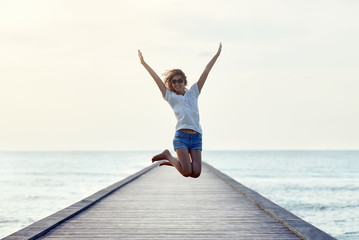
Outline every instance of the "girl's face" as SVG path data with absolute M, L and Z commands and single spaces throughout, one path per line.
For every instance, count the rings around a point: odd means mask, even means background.
M 185 90 L 185 81 L 181 75 L 177 75 L 175 76 L 171 79 L 171 83 L 176 92 L 180 94 L 184 94 Z

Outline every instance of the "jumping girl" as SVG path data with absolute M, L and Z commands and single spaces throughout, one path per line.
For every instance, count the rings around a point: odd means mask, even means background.
M 183 176 L 196 178 L 200 176 L 201 173 L 202 161 L 201 153 L 202 149 L 202 131 L 199 120 L 198 98 L 204 84 L 210 71 L 215 63 L 221 52 L 222 45 L 220 44 L 217 52 L 215 55 L 207 65 L 197 82 L 192 85 L 190 89 L 186 89 L 187 81 L 186 75 L 179 69 L 174 69 L 166 72 L 166 76 L 163 82 L 155 72 L 145 61 L 140 50 L 138 50 L 138 53 L 141 63 L 153 78 L 160 90 L 164 99 L 168 102 L 174 111 L 177 121 L 175 137 L 173 141 L 174 149 L 177 154 L 177 158 L 172 156 L 168 149 L 152 158 L 152 162 L 163 160 L 166 160 L 160 164 L 160 166 L 165 165 L 174 166 Z

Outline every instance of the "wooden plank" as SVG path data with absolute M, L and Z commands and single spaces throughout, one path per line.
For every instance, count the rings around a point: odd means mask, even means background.
M 71 206 L 5 238 L 6 240 L 35 239 L 174 239 L 242 239 L 275 240 L 313 239 L 328 240 L 333 238 L 250 189 L 242 185 L 204 162 L 202 175 L 196 179 L 182 177 L 173 167 L 155 167 L 155 164 Z
M 249 200 L 271 216 L 279 222 L 285 226 L 298 236 L 303 239 L 314 240 L 334 240 L 336 239 L 326 233 L 307 222 L 283 208 L 277 205 L 261 195 L 254 191 L 241 184 L 209 165 L 207 165 L 211 171 L 230 185 L 235 189 L 244 195 Z
M 153 169 L 131 183 L 121 188 L 89 209 L 64 223 L 40 239 L 219 239 L 281 239 L 290 240 L 299 238 L 288 229 L 259 208 L 231 186 L 219 178 L 205 165 L 201 177 L 197 179 L 185 178 L 178 173 L 174 168 L 166 167 L 160 167 Z
M 112 193 L 123 186 L 129 183 L 148 171 L 155 167 L 158 164 L 154 164 L 150 166 L 108 187 L 99 191 L 92 195 L 66 208 L 55 213 L 20 230 L 2 239 L 5 240 L 32 240 L 44 235 L 49 231 L 54 228 L 83 211 L 90 207 L 99 201 Z

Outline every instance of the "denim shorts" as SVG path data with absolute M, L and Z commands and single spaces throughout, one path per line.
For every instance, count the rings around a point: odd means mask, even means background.
M 200 133 L 188 133 L 178 130 L 177 132 L 176 130 L 175 136 L 173 142 L 174 150 L 178 149 L 179 148 L 185 148 L 189 150 L 189 151 L 198 149 L 201 150 L 202 150 L 202 134 Z

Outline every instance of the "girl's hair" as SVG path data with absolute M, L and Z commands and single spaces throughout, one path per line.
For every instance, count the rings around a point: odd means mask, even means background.
M 165 77 L 164 81 L 165 85 L 170 91 L 175 92 L 175 91 L 172 85 L 171 81 L 173 77 L 179 75 L 183 78 L 185 86 L 187 85 L 187 78 L 183 71 L 179 69 L 171 69 L 173 70 L 168 70 L 163 74 Z

